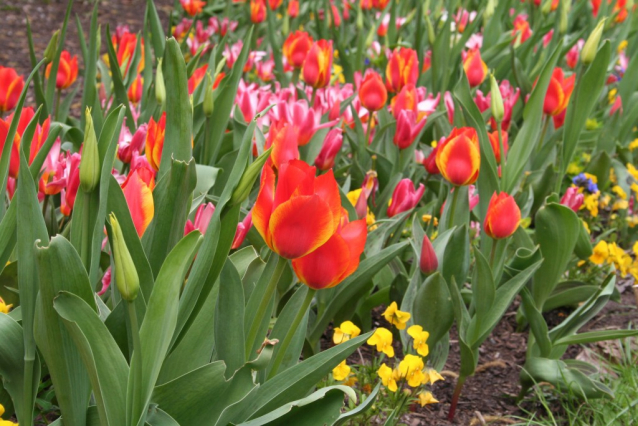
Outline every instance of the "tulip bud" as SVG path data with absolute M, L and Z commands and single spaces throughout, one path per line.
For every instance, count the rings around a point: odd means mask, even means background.
M 55 31 L 46 48 L 44 52 L 44 57 L 47 63 L 51 63 L 54 59 L 57 49 L 59 40 L 60 30 Z
M 585 65 L 590 64 L 594 59 L 596 55 L 598 48 L 599 43 L 604 29 L 605 19 L 603 18 L 598 24 L 590 35 L 585 44 L 582 50 L 581 55 L 581 62 Z
M 521 212 L 513 197 L 503 192 L 497 195 L 496 191 L 491 198 L 485 218 L 484 225 L 484 230 L 487 235 L 495 239 L 502 239 L 511 236 L 517 229 L 521 220 Z
M 204 89 L 204 93 L 203 110 L 205 117 L 211 117 L 213 113 L 214 109 L 213 86 L 213 81 L 210 73 L 206 73 L 206 81 Z
M 490 76 L 491 90 L 491 111 L 493 116 L 498 123 L 501 123 L 504 117 L 504 106 L 502 96 L 498 84 L 492 73 Z
M 166 98 L 166 90 L 164 81 L 163 77 L 162 64 L 162 60 L 161 57 L 158 61 L 155 83 L 155 94 L 157 102 L 161 105 L 164 105 Z
M 254 184 L 264 164 L 270 156 L 273 147 L 271 147 L 254 160 L 246 169 L 243 174 L 229 201 L 230 205 L 234 205 L 242 203 L 246 199 L 247 199 Z
M 134 263 L 125 242 L 121 228 L 113 212 L 110 216 L 110 221 L 112 232 L 112 250 L 113 254 L 116 283 L 118 289 L 123 299 L 129 302 L 134 301 L 137 296 L 139 289 L 139 277 Z
M 85 192 L 91 192 L 98 184 L 100 176 L 100 162 L 97 141 L 97 139 L 94 128 L 90 108 L 87 107 L 85 114 L 86 119 L 85 134 L 85 139 L 81 159 L 79 175 L 81 188 Z
M 552 0 L 545 0 L 545 1 L 542 6 L 541 10 L 542 14 L 547 15 L 551 12 L 552 2 Z
M 433 46 L 436 40 L 436 39 L 433 26 L 429 18 L 430 17 L 426 17 L 426 24 L 427 28 L 428 42 L 429 42 L 431 46 Z
M 566 0 L 561 0 L 561 11 L 559 19 L 559 33 L 562 35 L 566 34 L 568 29 L 569 12 L 570 10 L 571 2 Z
M 496 4 L 496 0 L 488 0 L 483 16 L 484 22 L 485 24 L 494 15 L 495 11 Z
M 426 233 L 423 239 L 420 260 L 419 266 L 423 274 L 428 275 L 436 271 L 438 267 L 438 260 L 434 249 L 432 244 Z

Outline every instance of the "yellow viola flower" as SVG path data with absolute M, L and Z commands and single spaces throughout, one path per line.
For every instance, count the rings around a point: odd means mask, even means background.
M 626 40 L 622 40 L 619 44 L 617 50 L 618 53 L 620 53 L 624 51 L 627 47 L 628 45 L 628 41 Z
M 614 103 L 616 98 L 617 90 L 615 87 L 614 89 L 610 90 L 608 94 L 608 101 L 610 105 Z
M 356 206 L 358 200 L 360 196 L 362 190 L 361 188 L 349 192 L 346 196 L 352 205 L 352 206 Z M 373 226 L 376 222 L 376 218 L 373 212 L 367 207 L 366 219 L 366 223 L 368 227 L 372 227 L 370 229 L 371 231 L 377 228 Z
M 635 182 L 631 184 L 630 188 L 638 197 L 638 183 L 635 183 Z
M 638 170 L 633 164 L 629 163 L 627 163 L 626 168 L 627 166 L 627 170 L 632 177 L 636 180 L 638 180 Z M 638 143 L 638 139 L 637 139 L 632 143 Z
M 626 220 L 630 228 L 634 228 L 637 224 L 638 226 L 638 215 L 634 215 L 627 217 Z
M 607 242 L 600 240 L 593 249 L 593 253 L 590 257 L 589 260 L 593 263 L 598 265 L 602 265 L 609 257 L 609 248 Z
M 597 184 L 598 183 L 597 178 L 597 176 L 589 173 L 582 173 L 584 174 L 586 178 L 590 179 L 592 182 Z
M 376 346 L 377 351 L 385 354 L 390 358 L 394 357 L 394 349 L 392 345 L 393 338 L 391 332 L 385 328 L 381 327 L 376 329 L 373 335 L 367 340 L 367 344 L 372 346 Z
M 418 394 L 418 400 L 421 407 L 425 406 L 425 405 L 437 403 L 439 402 L 438 400 L 434 398 L 433 394 L 431 392 L 427 391 L 428 392 L 422 392 Z
M 0 418 L 0 426 L 18 426 L 18 424 L 8 420 L 3 420 Z M 5 409 L 1 403 L 0 405 L 0 417 L 3 415 L 5 411 Z
M 585 195 L 583 206 L 582 208 L 586 208 L 593 217 L 597 217 L 599 212 L 598 208 L 598 204 L 599 192 L 598 192 L 594 194 L 589 194 Z
M 423 359 L 419 356 L 408 354 L 404 358 L 399 364 L 399 372 L 401 377 L 406 379 L 409 386 L 414 387 L 420 386 L 425 376 L 422 370 L 423 370 L 424 366 Z
M 616 185 L 612 187 L 612 191 L 622 199 L 625 200 L 627 199 L 627 195 L 623 188 L 618 185 Z
M 414 325 L 408 328 L 407 332 L 413 339 L 413 346 L 419 355 L 426 357 L 429 353 L 429 347 L 426 342 L 429 337 L 429 333 L 426 331 L 424 331 L 422 327 L 418 325 Z
M 443 376 L 439 374 L 439 372 L 434 369 L 430 368 L 429 368 L 424 371 L 424 379 L 422 383 L 422 385 L 429 384 L 427 383 L 433 384 L 437 382 L 438 381 L 445 380 Z
M 602 125 L 595 119 L 591 118 L 586 120 L 586 130 L 594 130 L 600 127 Z
M 355 324 L 350 321 L 344 321 L 340 326 L 335 328 L 333 336 L 333 341 L 336 345 L 347 341 L 358 336 L 361 331 Z
M 611 201 L 611 196 L 608 194 L 604 194 L 604 195 L 602 198 L 598 197 L 598 203 L 600 208 L 604 208 L 608 207 Z
M 387 321 L 393 325 L 397 327 L 397 329 L 401 330 L 405 329 L 407 323 L 411 316 L 411 313 L 405 312 L 399 310 L 396 302 L 392 302 L 382 314 Z
M 337 381 L 342 381 L 346 379 L 349 375 L 351 371 L 351 368 L 346 364 L 346 360 L 343 360 L 339 365 L 332 370 L 332 374 L 334 379 Z
M 634 140 L 629 144 L 629 150 L 632 151 L 638 148 L 638 138 Z
M 591 233 L 588 223 L 583 220 L 581 220 L 582 223 L 584 227 L 588 234 L 592 234 Z
M 638 257 L 638 241 L 635 241 L 637 242 L 633 245 L 632 250 L 635 256 Z
M 397 376 L 395 372 L 389 367 L 383 362 L 377 372 L 378 376 L 381 378 L 383 385 L 387 387 L 391 392 L 396 392 L 398 388 L 397 383 Z
M 628 208 L 628 201 L 624 200 L 616 200 L 612 206 L 612 211 L 623 210 L 629 209 Z
M 342 383 L 344 386 L 348 386 L 353 387 L 358 381 L 358 380 L 355 375 L 351 375 Z
M 568 166 L 567 173 L 571 175 L 576 175 L 580 174 L 583 169 L 583 167 L 579 164 L 575 162 L 571 162 Z
M 430 145 L 432 148 L 436 148 L 438 144 L 439 143 L 435 140 L 433 140 Z
M 617 177 L 614 168 L 610 168 L 609 174 L 609 178 L 612 183 L 617 184 Z
M 0 313 L 7 314 L 8 314 L 11 309 L 13 305 L 11 304 L 7 305 L 1 297 L 0 298 Z M 4 408 L 2 408 L 2 411 L 4 411 Z M 0 413 L 0 415 L 1 417 L 2 413 Z

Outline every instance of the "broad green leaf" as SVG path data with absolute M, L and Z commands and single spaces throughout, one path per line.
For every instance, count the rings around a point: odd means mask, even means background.
M 234 265 L 230 260 L 226 260 L 220 276 L 219 292 L 214 325 L 215 346 L 217 359 L 224 361 L 227 367 L 226 374 L 228 378 L 245 363 L 244 309 L 244 297 L 241 279 Z
M 162 57 L 164 55 L 164 51 L 166 39 L 159 16 L 156 9 L 154 2 L 151 0 L 147 0 L 147 10 L 146 8 L 147 18 L 150 22 L 150 26 L 154 53 L 156 58 Z M 147 66 L 151 66 L 148 63 Z
M 352 410 L 346 412 L 341 414 L 333 426 L 340 426 L 351 419 L 365 412 L 372 407 L 377 398 L 379 391 L 381 387 L 381 383 L 378 383 L 369 395 L 362 395 L 362 398 L 366 397 L 357 407 Z
M 609 340 L 624 339 L 628 337 L 632 337 L 638 335 L 638 330 L 600 330 L 587 332 L 565 337 L 557 340 L 555 344 L 560 345 L 564 344 L 571 345 L 593 343 L 601 341 Z
M 545 302 L 543 308 L 544 312 L 548 312 L 554 309 L 562 307 L 576 306 L 587 299 L 600 290 L 599 286 L 577 281 L 572 282 L 568 281 L 559 283 L 553 292 Z
M 483 320 L 488 316 L 495 301 L 496 287 L 494 282 L 492 270 L 487 260 L 479 250 L 475 250 L 475 254 L 476 266 L 474 278 L 472 285 L 472 291 L 473 303 L 476 319 L 480 329 Z M 497 242 L 492 241 L 493 245 Z
M 551 354 L 552 344 L 549 338 L 547 324 L 540 311 L 536 307 L 530 292 L 527 288 L 524 288 L 521 293 L 522 299 L 522 307 L 526 318 L 530 325 L 531 330 L 535 338 L 535 343 L 540 347 L 540 355 L 543 357 L 547 357 Z M 529 345 L 531 341 L 527 340 Z
M 454 320 L 454 310 L 452 304 L 452 300 L 446 282 L 438 271 L 428 277 L 418 290 L 414 300 L 413 311 L 413 323 L 422 326 L 424 330 L 430 333 L 428 340 L 428 345 L 433 348 L 449 331 Z
M 93 108 L 96 104 L 98 97 L 96 81 L 98 56 L 102 47 L 97 45 L 99 39 L 98 34 L 98 24 L 97 22 L 98 8 L 97 2 L 94 6 L 91 16 L 89 39 L 89 44 L 87 52 L 84 58 L 84 70 L 83 79 L 82 102 L 81 113 L 88 107 Z M 102 120 L 101 111 L 96 110 L 92 110 L 91 114 L 93 118 L 94 126 L 96 133 L 100 133 L 102 126 Z M 83 114 L 81 116 L 81 128 L 84 128 L 85 122 L 85 118 Z
M 466 224 L 455 229 L 452 233 L 448 242 L 444 247 L 444 254 L 440 257 L 437 252 L 438 259 L 443 263 L 440 266 L 441 274 L 449 286 L 453 276 L 458 286 L 462 286 L 467 280 L 470 261 L 470 246 L 468 228 Z M 437 244 L 435 239 L 433 245 Z

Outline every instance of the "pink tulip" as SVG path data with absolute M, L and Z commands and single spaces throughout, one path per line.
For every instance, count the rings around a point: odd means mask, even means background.
M 405 178 L 400 181 L 395 188 L 392 197 L 391 202 L 387 210 L 387 217 L 393 217 L 403 212 L 413 209 L 418 203 L 422 197 L 425 191 L 424 185 L 420 183 L 418 190 L 415 190 L 414 184 L 411 179 Z
M 584 201 L 584 195 L 578 192 L 578 188 L 572 186 L 567 189 L 565 193 L 561 199 L 560 204 L 564 205 L 570 208 L 575 212 L 579 210 L 582 205 Z
M 343 136 L 341 128 L 335 128 L 329 131 L 324 141 L 323 146 L 319 154 L 315 160 L 315 164 L 320 170 L 325 171 L 333 167 L 337 155 L 341 149 L 343 141 Z
M 235 236 L 231 248 L 234 249 L 239 248 L 245 239 L 247 234 L 252 226 L 252 211 L 250 211 L 243 220 L 242 222 L 238 223 Z
M 209 202 L 199 206 L 196 212 L 194 222 L 188 220 L 185 225 L 184 232 L 185 235 L 191 232 L 196 229 L 200 231 L 203 235 L 205 233 L 215 210 L 215 206 Z
M 438 269 L 438 260 L 434 249 L 432 244 L 426 233 L 423 238 L 419 266 L 423 274 L 428 275 L 434 272 Z
M 412 111 L 405 109 L 399 113 L 397 121 L 396 130 L 393 141 L 395 145 L 402 149 L 408 148 L 414 141 L 425 125 L 426 123 L 426 119 L 421 119 L 418 123 L 416 114 Z

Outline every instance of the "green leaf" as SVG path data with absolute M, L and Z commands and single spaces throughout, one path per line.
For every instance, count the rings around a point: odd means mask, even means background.
M 126 423 L 126 389 L 129 370 L 127 362 L 124 356 L 106 327 L 94 310 L 75 294 L 61 291 L 54 301 L 54 308 L 63 319 L 66 326 L 77 347 L 88 372 L 100 419 L 101 425 L 122 425 Z
M 436 272 L 427 278 L 426 280 L 417 291 L 413 307 L 413 323 L 422 326 L 424 330 L 430 333 L 427 344 L 433 348 L 449 331 L 454 320 L 454 312 L 452 304 L 452 300 L 446 282 L 440 273 Z
M 39 275 L 40 289 L 35 320 L 35 339 L 48 368 L 53 384 L 60 409 L 66 425 L 74 425 L 83 426 L 86 422 L 86 409 L 88 405 L 90 392 L 90 382 L 79 351 L 66 327 L 54 308 L 54 300 L 60 291 L 67 291 L 80 297 L 92 309 L 97 313 L 97 308 L 88 276 L 79 256 L 71 244 L 60 235 L 52 238 L 48 246 L 36 245 L 35 250 Z
M 174 332 L 177 320 L 179 293 L 194 256 L 201 242 L 201 234 L 197 232 L 192 232 L 181 240 L 169 254 L 160 270 L 148 303 L 145 317 L 139 331 L 142 350 L 142 366 L 137 365 L 134 358 L 130 368 L 129 383 L 135 377 L 136 369 L 142 368 L 142 381 L 140 389 L 133 389 L 137 394 L 136 401 L 140 404 L 132 407 L 131 415 L 126 417 L 132 420 L 134 424 L 138 424 L 143 418 Z M 129 393 L 127 397 L 127 406 L 133 396 Z M 128 389 L 132 389 L 131 382 Z
M 440 269 L 443 277 L 449 286 L 453 277 L 458 286 L 462 285 L 466 282 L 470 263 L 469 236 L 467 225 L 455 228 L 450 237 L 448 243 L 444 245 L 444 253 L 441 257 L 437 251 L 437 257 L 442 262 Z M 436 244 L 437 239 L 432 245 Z
M 554 309 L 562 307 L 576 306 L 587 299 L 600 290 L 599 285 L 590 285 L 584 282 L 576 281 L 568 281 L 559 283 L 553 292 L 545 302 L 543 309 L 544 312 L 548 312 Z
M 159 16 L 156 9 L 154 2 L 151 0 L 147 0 L 147 10 L 146 8 L 147 18 L 150 22 L 150 26 L 154 53 L 156 58 L 162 57 L 164 54 L 166 39 Z
M 333 426 L 340 426 L 351 419 L 365 412 L 372 407 L 377 398 L 379 391 L 381 387 L 381 383 L 378 383 L 369 395 L 362 395 L 362 398 L 366 398 L 354 409 L 341 414 Z
M 540 347 L 540 353 L 542 357 L 547 357 L 551 354 L 552 344 L 549 338 L 547 324 L 540 311 L 536 307 L 530 292 L 527 288 L 524 288 L 521 293 L 522 299 L 522 306 L 526 318 L 530 324 L 531 330 L 536 340 L 535 343 Z
M 225 361 L 227 367 L 226 374 L 228 378 L 245 363 L 244 310 L 244 300 L 243 287 L 239 274 L 231 261 L 227 260 L 224 265 L 220 277 L 219 297 L 216 308 L 214 336 L 217 359 Z
M 83 78 L 82 103 L 81 113 L 88 107 L 93 108 L 96 104 L 98 97 L 96 82 L 98 57 L 101 49 L 97 44 L 98 40 L 98 24 L 97 22 L 98 8 L 97 2 L 94 6 L 91 18 L 89 36 L 89 44 L 87 52 L 83 62 L 85 67 Z M 101 111 L 96 110 L 92 111 L 92 115 L 96 132 L 99 133 L 101 129 L 102 118 Z M 85 122 L 85 118 L 82 113 L 81 128 L 84 128 Z
M 601 341 L 609 340 L 624 339 L 628 337 L 638 336 L 638 330 L 634 329 L 632 330 L 600 330 L 587 332 L 569 336 L 559 339 L 555 343 L 558 345 L 566 344 L 567 345 L 571 345 L 593 343 Z
M 491 268 L 487 260 L 479 250 L 475 250 L 476 270 L 472 284 L 472 294 L 476 320 L 480 327 L 483 321 L 488 315 L 493 306 L 495 299 L 496 289 Z M 493 240 L 492 244 L 497 244 Z
M 110 69 L 111 73 L 110 72 L 116 102 L 113 104 L 129 105 L 128 95 L 124 84 L 122 75 L 115 50 L 113 45 L 109 27 L 107 26 L 106 30 L 107 48 Z M 132 134 L 136 131 L 135 126 L 135 121 L 129 108 L 125 108 L 126 116 L 126 124 Z M 135 72 L 135 70 L 130 69 L 131 74 Z
M 66 32 L 69 19 L 72 8 L 73 2 L 72 0 L 68 2 L 65 14 L 60 35 L 57 49 L 51 65 L 50 76 L 57 76 L 58 72 L 61 54 L 64 48 Z M 46 102 L 48 106 L 52 108 L 54 104 L 54 96 L 56 89 L 56 78 L 51 78 L 47 80 L 46 93 Z M 27 82 L 25 88 L 29 87 Z M 16 109 L 17 112 L 20 109 Z

